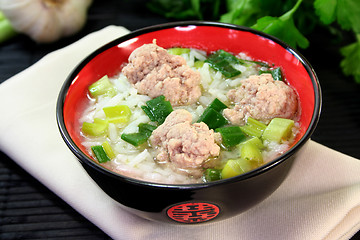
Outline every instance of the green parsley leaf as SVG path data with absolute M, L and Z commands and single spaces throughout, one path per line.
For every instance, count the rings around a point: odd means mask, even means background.
M 360 7 L 359 0 L 315 0 L 314 5 L 315 11 L 318 16 L 323 23 L 328 25 L 337 20 L 341 27 L 346 30 L 352 30 L 357 33 L 360 33 Z
M 299 46 L 302 48 L 307 48 L 309 45 L 309 41 L 305 37 L 296 27 L 294 23 L 293 16 L 294 13 L 302 2 L 302 0 L 298 0 L 295 6 L 290 10 L 281 16 L 279 17 L 266 16 L 259 19 L 252 27 L 257 30 L 264 32 L 279 38 L 295 48 Z
M 356 82 L 360 84 L 360 69 L 359 65 L 360 59 L 360 34 L 358 34 L 357 37 L 357 42 L 351 44 L 341 48 L 340 51 L 344 58 L 341 62 L 340 65 L 344 74 L 348 76 L 352 75 L 355 79 Z

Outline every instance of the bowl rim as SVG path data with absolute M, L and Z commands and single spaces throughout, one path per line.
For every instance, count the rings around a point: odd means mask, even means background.
M 322 104 L 322 94 L 318 78 L 313 68 L 306 58 L 299 52 L 283 41 L 273 36 L 248 27 L 225 23 L 210 21 L 177 21 L 154 25 L 138 29 L 111 41 L 98 48 L 86 57 L 73 69 L 64 82 L 59 93 L 56 108 L 56 118 L 58 127 L 61 135 L 66 144 L 81 163 L 90 167 L 101 173 L 116 179 L 138 185 L 160 188 L 183 189 L 198 189 L 235 182 L 248 179 L 266 172 L 278 165 L 283 163 L 293 155 L 309 140 L 319 121 Z M 130 177 L 112 171 L 100 165 L 90 158 L 75 144 L 66 128 L 63 117 L 63 112 L 65 99 L 72 82 L 84 66 L 92 60 L 96 56 L 102 52 L 111 48 L 125 41 L 143 34 L 166 29 L 179 27 L 192 26 L 208 26 L 232 29 L 249 32 L 260 36 L 270 40 L 278 44 L 298 59 L 304 67 L 310 78 L 313 86 L 314 94 L 314 109 L 309 126 L 302 137 L 288 150 L 283 154 L 263 165 L 248 172 L 231 178 L 218 180 L 212 182 L 185 184 L 172 184 L 151 182 Z

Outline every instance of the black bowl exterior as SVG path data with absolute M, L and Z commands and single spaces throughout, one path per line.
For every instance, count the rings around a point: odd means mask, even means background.
M 73 78 L 86 62 L 81 63 L 68 78 L 60 92 L 57 107 L 57 120 L 62 137 L 70 149 L 80 161 L 83 167 L 105 193 L 121 204 L 125 209 L 147 219 L 171 223 L 202 223 L 218 221 L 234 216 L 247 210 L 262 201 L 274 192 L 285 179 L 294 161 L 295 154 L 308 140 L 315 129 L 319 118 L 321 106 L 321 90 L 316 74 L 308 62 L 297 52 L 281 41 L 268 35 L 249 29 L 229 24 L 228 27 L 246 30 L 264 36 L 278 43 L 290 51 L 297 55 L 309 74 L 314 87 L 315 103 L 313 115 L 310 125 L 303 137 L 287 152 L 280 157 L 250 172 L 233 178 L 221 180 L 209 183 L 185 185 L 171 185 L 151 183 L 134 179 L 114 173 L 97 164 L 86 156 L 72 140 L 65 126 L 63 116 L 63 105 L 69 87 Z M 132 38 L 138 33 L 170 27 L 189 25 L 216 25 L 227 26 L 226 24 L 210 22 L 180 22 L 176 23 L 164 24 L 131 33 Z M 118 44 L 117 40 L 109 43 L 108 47 Z M 105 46 L 96 52 L 98 53 L 102 49 L 108 48 Z
M 159 187 L 158 185 L 149 183 L 141 184 L 135 181 L 130 181 L 115 177 L 113 175 L 101 173 L 87 164 L 82 165 L 88 173 L 105 193 L 121 204 L 124 209 L 146 219 L 169 223 L 181 223 L 185 224 L 214 222 L 226 219 L 237 215 L 249 209 L 265 199 L 270 195 L 279 187 L 286 177 L 294 161 L 294 154 L 293 156 L 265 172 L 261 174 L 257 174 L 252 177 L 239 181 L 220 182 L 210 187 L 206 185 L 192 186 L 179 186 Z M 176 214 L 170 211 L 175 208 Z

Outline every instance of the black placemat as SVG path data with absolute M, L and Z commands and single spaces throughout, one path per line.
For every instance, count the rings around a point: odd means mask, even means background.
M 108 236 L 72 208 L 17 165 L 0 151 L 0 239 L 108 239 Z M 336 150 L 360 159 L 360 85 L 354 83 L 352 79 L 344 77 L 339 67 L 340 56 L 338 52 L 339 44 L 329 41 L 329 33 L 320 30 L 313 33 L 310 37 L 311 48 L 300 51 L 312 64 L 320 80 L 323 93 L 323 108 L 321 118 L 318 127 L 313 136 L 313 140 Z M 10 42 L 0 45 L 0 83 L 30 66 L 50 52 L 66 46 L 91 32 L 99 30 L 108 25 L 118 25 L 133 30 L 143 27 L 169 21 L 148 11 L 144 4 L 146 1 L 137 0 L 125 1 L 110 0 L 108 1 L 95 1 L 90 9 L 87 24 L 83 30 L 75 36 L 61 40 L 53 44 L 43 45 L 36 44 L 24 36 L 18 36 Z M 360 233 L 353 237 L 353 239 L 360 239 Z

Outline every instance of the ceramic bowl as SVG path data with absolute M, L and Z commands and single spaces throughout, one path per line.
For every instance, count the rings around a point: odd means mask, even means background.
M 60 92 L 57 107 L 57 121 L 62 136 L 69 148 L 79 160 L 86 171 L 104 191 L 124 208 L 142 217 L 156 221 L 185 224 L 195 224 L 219 221 L 239 214 L 254 206 L 266 198 L 276 190 L 286 177 L 292 165 L 296 155 L 313 133 L 318 121 L 321 107 L 321 93 L 317 76 L 308 61 L 297 51 L 278 39 L 252 29 L 233 25 L 214 22 L 196 22 L 177 22 L 153 26 L 134 31 L 111 42 L 96 50 L 82 61 L 67 78 Z M 112 172 L 98 164 L 88 155 L 86 150 L 81 144 L 80 125 L 78 120 L 88 100 L 87 95 L 87 87 L 104 75 L 115 76 L 121 71 L 121 64 L 127 62 L 130 52 L 146 43 L 151 43 L 155 38 L 159 46 L 166 48 L 183 46 L 200 49 L 210 52 L 220 49 L 234 53 L 245 52 L 254 59 L 266 61 L 281 67 L 288 82 L 298 93 L 301 112 L 299 133 L 289 150 L 279 157 L 252 171 L 236 177 L 207 183 L 183 185 L 160 184 L 142 181 Z

